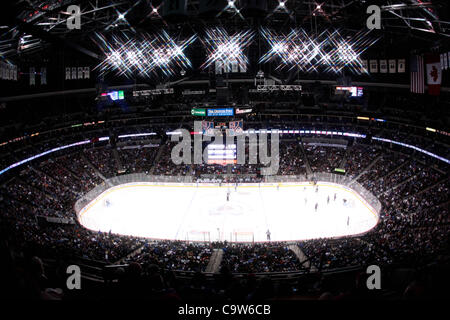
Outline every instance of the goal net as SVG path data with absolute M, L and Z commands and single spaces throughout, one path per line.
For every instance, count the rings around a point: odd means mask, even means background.
M 241 231 L 235 231 L 231 233 L 230 242 L 254 242 L 254 234 L 253 232 Z
M 188 232 L 187 232 L 185 241 L 194 241 L 209 242 L 211 241 L 210 232 L 208 231 L 202 231 L 192 230 Z

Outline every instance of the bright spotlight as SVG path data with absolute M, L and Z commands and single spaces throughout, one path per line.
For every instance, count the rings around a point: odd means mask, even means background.
M 185 69 L 193 67 L 191 63 L 184 53 L 184 50 L 196 39 L 195 35 L 184 41 L 177 43 L 164 31 L 153 36 L 143 34 L 138 38 L 129 39 L 125 34 L 119 35 L 113 35 L 111 40 L 106 40 L 104 36 L 96 33 L 96 43 L 103 51 L 106 57 L 96 68 L 102 73 L 116 71 L 118 75 L 124 75 L 130 78 L 136 74 L 149 77 L 153 74 L 158 74 L 157 71 L 161 71 L 165 76 L 169 76 L 177 74 L 177 67 Z
M 206 61 L 202 66 L 202 68 L 206 68 L 218 61 L 225 65 L 231 65 L 232 63 L 236 63 L 241 66 L 248 65 L 248 59 L 243 51 L 245 47 L 249 46 L 254 35 L 253 31 L 248 31 L 237 33 L 231 36 L 222 28 L 214 28 L 206 31 L 205 43 L 208 54 L 208 57 Z
M 336 30 L 332 32 L 327 30 L 316 36 L 312 37 L 306 33 L 304 29 L 294 29 L 287 35 L 277 35 L 266 29 L 262 29 L 261 33 L 271 47 L 269 51 L 260 58 L 260 63 L 264 63 L 276 59 L 280 61 L 279 69 L 286 67 L 289 69 L 296 68 L 304 72 L 316 72 L 320 67 L 326 72 L 333 72 L 338 73 L 347 67 L 354 73 L 361 74 L 364 69 L 360 55 L 378 40 L 368 37 L 369 32 L 360 32 L 346 39 Z

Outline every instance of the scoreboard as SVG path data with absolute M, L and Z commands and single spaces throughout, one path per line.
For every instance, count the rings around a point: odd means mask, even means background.
M 237 153 L 236 144 L 227 144 L 229 145 L 221 144 L 209 144 L 207 147 L 207 163 L 210 164 L 221 164 L 219 165 L 236 164 L 237 162 Z

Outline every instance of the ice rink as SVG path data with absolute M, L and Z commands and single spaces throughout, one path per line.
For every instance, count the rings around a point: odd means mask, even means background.
M 268 184 L 248 184 L 233 186 L 206 184 L 195 185 L 138 183 L 116 186 L 102 193 L 79 212 L 79 220 L 82 225 L 91 230 L 158 239 L 201 241 L 235 241 L 239 242 L 258 241 L 267 241 L 267 233 L 269 229 L 271 241 L 289 241 L 328 237 L 338 237 L 363 233 L 373 228 L 378 223 L 378 216 L 375 210 L 360 196 L 353 191 L 341 185 L 319 182 L 316 186 L 306 183 Z

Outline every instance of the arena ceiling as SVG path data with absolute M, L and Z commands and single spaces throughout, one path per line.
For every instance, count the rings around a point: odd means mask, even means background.
M 0 24 L 0 56 L 13 61 L 25 56 L 33 56 L 44 49 L 57 45 L 64 44 L 94 58 L 99 58 L 101 54 L 89 39 L 93 33 L 112 34 L 118 32 L 152 32 L 163 29 L 178 35 L 193 33 L 206 26 L 217 25 L 236 30 L 240 30 L 243 26 L 252 27 L 262 26 L 288 30 L 293 27 L 301 27 L 314 33 L 325 28 L 337 28 L 357 31 L 365 28 L 368 15 L 365 11 L 369 5 L 379 5 L 382 13 L 382 34 L 406 41 L 415 38 L 421 46 L 438 45 L 443 42 L 450 41 L 450 6 L 447 0 L 372 1 L 360 0 L 277 0 L 257 1 L 259 8 L 249 8 L 244 0 L 227 1 L 223 0 L 208 1 L 204 0 L 188 0 L 186 14 L 165 15 L 163 1 L 137 0 L 92 0 L 88 1 L 56 0 L 46 1 L 20 0 L 8 2 L 2 10 L 3 17 Z M 66 9 L 73 4 L 81 7 L 82 30 L 70 30 L 67 26 L 67 20 L 70 16 Z M 213 2 L 223 6 L 221 10 L 206 10 L 204 5 Z

